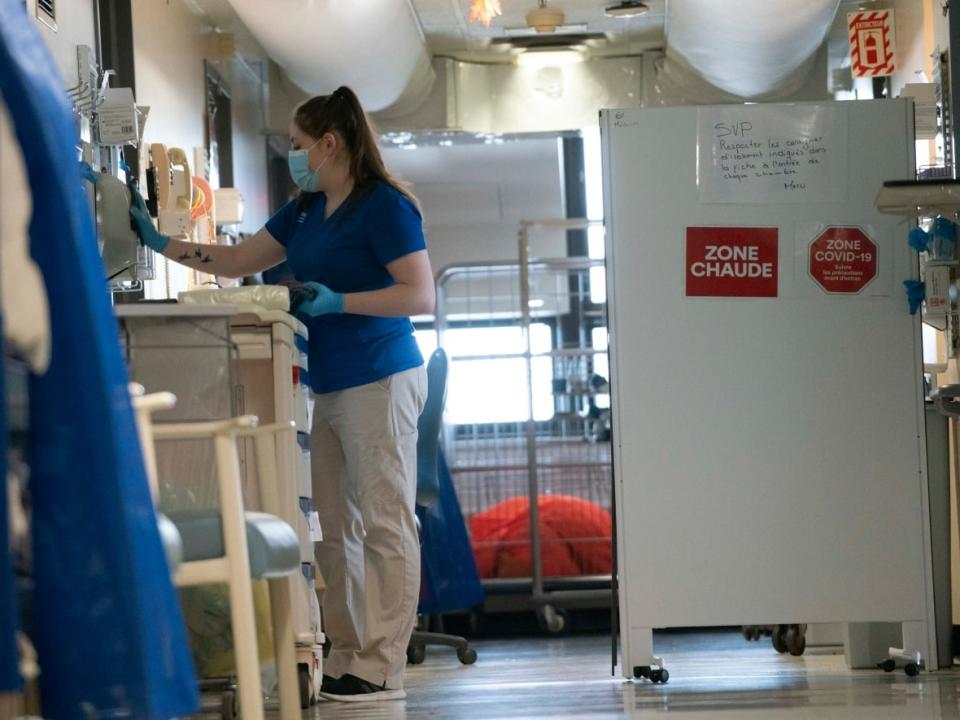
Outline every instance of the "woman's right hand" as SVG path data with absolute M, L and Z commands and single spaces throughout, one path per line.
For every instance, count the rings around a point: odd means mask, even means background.
M 143 244 L 160 253 L 169 259 L 206 274 L 235 278 L 253 274 L 275 266 L 286 258 L 286 248 L 275 240 L 265 228 L 236 245 L 213 243 L 195 243 L 177 237 L 172 238 L 159 232 L 154 224 L 141 194 L 131 186 L 131 205 L 129 210 L 131 221 Z

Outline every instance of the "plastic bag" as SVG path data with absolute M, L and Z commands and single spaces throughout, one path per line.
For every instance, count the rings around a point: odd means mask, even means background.
M 186 304 L 200 304 L 245 306 L 253 305 L 266 310 L 290 311 L 290 295 L 287 287 L 276 285 L 251 285 L 234 288 L 202 288 L 179 293 L 178 298 L 179 302 Z
M 188 637 L 198 676 L 204 679 L 222 678 L 236 676 L 236 670 L 228 587 L 224 585 L 206 585 L 181 589 L 180 595 Z M 269 690 L 275 686 L 275 668 L 268 586 L 265 581 L 254 581 L 253 586 L 254 611 L 257 630 L 257 643 L 264 689 Z

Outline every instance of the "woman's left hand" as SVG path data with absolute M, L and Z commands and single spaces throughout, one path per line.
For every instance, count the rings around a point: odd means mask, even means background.
M 313 317 L 329 314 L 342 314 L 344 306 L 344 297 L 342 293 L 337 293 L 326 286 L 316 282 L 307 282 L 300 298 L 293 298 L 291 312 L 298 314 L 304 314 Z

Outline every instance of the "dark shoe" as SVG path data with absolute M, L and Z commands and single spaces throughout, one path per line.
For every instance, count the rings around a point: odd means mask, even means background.
M 319 695 L 328 700 L 342 702 L 365 702 L 395 700 L 405 699 L 406 695 L 405 691 L 401 689 L 397 690 L 389 689 L 382 685 L 376 685 L 351 674 L 346 674 L 338 680 L 332 682 L 328 690 L 326 679 Z
M 322 680 L 321 693 L 328 692 L 334 692 L 338 687 L 340 683 L 340 679 L 324 674 Z

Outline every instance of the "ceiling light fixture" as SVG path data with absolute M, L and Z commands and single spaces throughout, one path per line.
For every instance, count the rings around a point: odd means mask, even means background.
M 645 14 L 649 11 L 649 7 L 643 2 L 639 0 L 622 0 L 606 7 L 604 11 L 607 16 L 612 17 L 625 19 L 639 16 Z
M 552 33 L 556 31 L 558 27 L 564 25 L 565 14 L 562 11 L 548 8 L 546 4 L 546 0 L 539 0 L 539 7 L 529 12 L 526 17 L 527 25 L 540 33 Z

